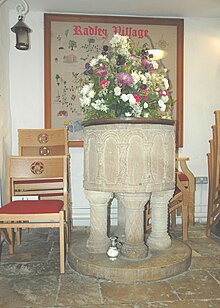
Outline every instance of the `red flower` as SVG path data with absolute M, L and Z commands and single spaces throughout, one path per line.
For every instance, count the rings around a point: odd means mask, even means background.
M 141 91 L 141 95 L 140 95 L 143 100 L 147 100 L 149 96 L 149 91 L 145 89 L 142 89 Z
M 105 77 L 107 73 L 107 67 L 105 66 L 101 66 L 98 71 L 99 72 L 96 72 L 97 75 L 103 77 Z
M 100 82 L 100 87 L 103 89 L 107 87 L 109 83 L 108 80 L 105 79 Z
M 135 99 L 137 104 L 140 103 L 140 96 L 136 94 L 133 94 L 133 96 Z
M 130 55 L 133 57 L 139 59 L 140 57 L 140 56 L 133 54 Z
M 157 91 L 157 92 L 159 96 L 164 96 L 169 95 L 169 92 L 171 91 L 167 90 L 161 90 Z

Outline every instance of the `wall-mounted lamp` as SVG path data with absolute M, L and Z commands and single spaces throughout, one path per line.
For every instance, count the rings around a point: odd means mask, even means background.
M 32 31 L 23 21 L 25 17 L 25 16 L 28 12 L 28 6 L 25 0 L 22 0 L 23 4 L 19 4 L 16 8 L 17 11 L 19 15 L 18 17 L 18 21 L 11 29 L 12 32 L 16 33 L 16 45 L 15 47 L 20 50 L 28 50 L 29 48 L 29 33 Z

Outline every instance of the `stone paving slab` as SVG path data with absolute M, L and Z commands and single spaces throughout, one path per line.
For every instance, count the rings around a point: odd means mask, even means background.
M 205 237 L 206 238 L 192 238 L 187 241 L 187 244 L 194 250 L 201 255 L 204 256 L 220 255 L 220 242 L 215 240 L 214 239 Z
M 18 276 L 10 277 L 6 277 L 0 278 L 0 308 L 15 308 L 38 307 L 44 307 L 49 306 L 54 307 L 57 295 L 58 286 L 59 280 L 57 276 L 50 275 L 44 276 L 35 277 L 31 279 L 31 276 L 27 277 Z
M 150 301 L 171 301 L 178 300 L 178 297 L 172 289 L 172 287 L 166 282 L 155 283 L 155 282 L 150 283 L 128 284 L 119 284 L 109 283 L 103 282 L 105 283 L 101 283 L 101 290 L 104 302 L 105 303 L 138 303 Z
M 218 300 L 185 300 L 170 302 L 160 302 L 150 303 L 138 304 L 133 307 L 135 308 L 179 308 L 209 308 L 207 307 L 214 308 L 219 308 L 220 306 L 220 299 Z
M 101 295 L 98 280 L 82 276 L 72 273 L 71 275 L 67 274 L 68 275 L 60 275 L 60 281 L 59 290 L 57 296 L 56 305 L 60 307 L 71 305 L 77 307 L 83 305 L 91 305 L 102 304 Z
M 207 271 L 203 270 L 192 270 L 179 276 L 174 279 L 169 279 L 169 283 L 178 296 L 180 300 L 195 299 L 220 299 L 220 285 Z
M 208 256 L 195 256 L 192 258 L 191 269 L 220 269 L 220 255 L 213 255 L 211 258 L 209 254 Z

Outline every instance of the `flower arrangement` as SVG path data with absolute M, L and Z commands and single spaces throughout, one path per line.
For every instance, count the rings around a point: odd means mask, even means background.
M 110 46 L 104 45 L 101 53 L 97 58 L 93 58 L 90 62 L 85 64 L 85 69 L 83 73 L 84 77 L 83 85 L 80 89 L 80 103 L 85 116 L 85 121 L 93 119 L 104 118 L 129 117 L 169 118 L 171 118 L 171 107 L 173 101 L 169 87 L 169 82 L 166 76 L 167 70 L 160 67 L 148 50 L 135 45 L 131 38 L 127 36 L 122 36 L 116 33 L 110 41 Z

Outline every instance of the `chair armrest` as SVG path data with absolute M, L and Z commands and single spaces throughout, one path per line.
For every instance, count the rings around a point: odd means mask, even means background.
M 187 166 L 187 162 L 189 159 L 188 157 L 184 158 L 182 158 L 178 157 L 177 159 L 176 157 L 177 162 L 179 162 L 180 168 L 182 172 L 186 175 L 189 181 L 189 190 L 193 192 L 194 190 L 195 192 L 195 178 L 193 174 L 189 169 L 188 164 Z M 178 172 L 180 171 L 178 167 L 178 169 L 177 173 Z
M 182 157 L 177 157 L 176 160 L 179 161 L 188 161 L 189 159 L 189 157 L 184 157 L 186 158 Z

